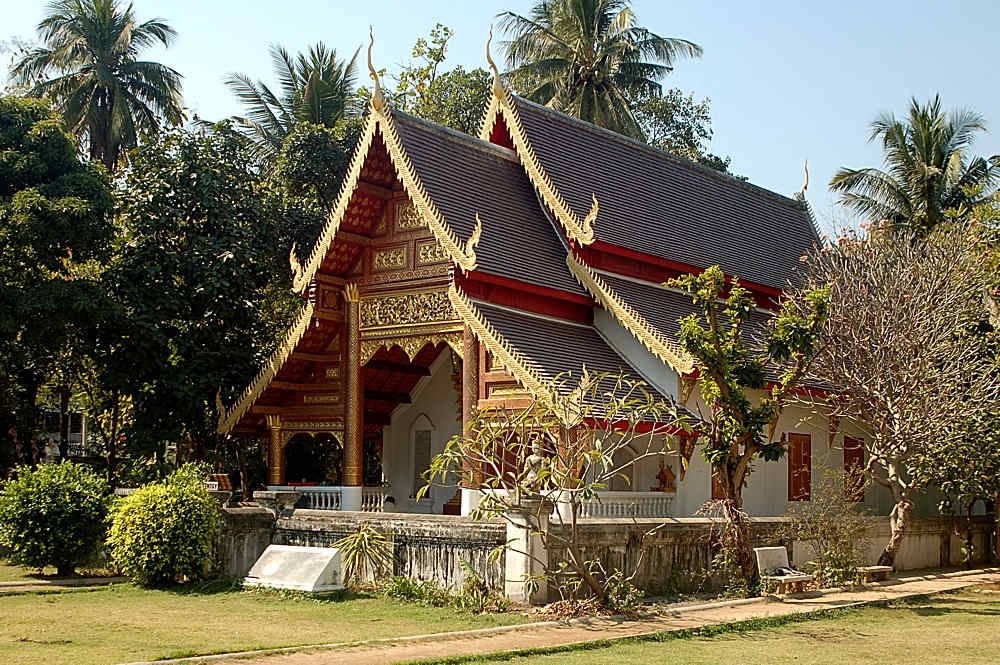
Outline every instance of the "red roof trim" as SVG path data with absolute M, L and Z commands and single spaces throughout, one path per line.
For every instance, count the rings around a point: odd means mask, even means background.
M 668 271 L 689 274 L 699 274 L 706 269 L 669 260 L 664 258 L 625 248 L 599 240 L 584 249 L 593 252 L 602 252 L 642 262 L 663 268 Z M 770 286 L 759 284 L 740 278 L 740 283 L 750 290 L 777 297 L 783 295 L 781 290 Z M 727 280 L 731 278 L 728 274 Z
M 515 308 L 521 310 L 587 324 L 592 323 L 594 302 L 589 298 L 555 289 L 530 284 L 477 271 L 463 274 L 456 272 L 455 279 L 456 285 L 468 295 L 494 304 Z

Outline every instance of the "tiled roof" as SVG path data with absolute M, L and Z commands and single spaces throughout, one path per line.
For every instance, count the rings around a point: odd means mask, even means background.
M 527 360 L 533 373 L 544 381 L 560 380 L 565 388 L 574 387 L 585 369 L 592 374 L 607 374 L 616 376 L 620 373 L 633 380 L 642 380 L 629 363 L 609 346 L 593 326 L 554 319 L 520 312 L 478 301 L 476 305 L 483 318 Z M 673 401 L 673 396 L 660 394 L 665 401 Z
M 478 212 L 484 229 L 476 250 L 477 271 L 580 295 L 587 295 L 567 268 L 565 261 L 566 252 L 540 205 L 531 184 L 512 151 L 400 112 L 393 112 L 393 119 L 401 142 L 428 193 L 448 223 L 460 237 L 467 238 L 472 234 Z
M 803 255 L 818 240 L 812 220 L 804 202 L 785 197 L 514 96 L 514 103 L 527 137 L 542 167 L 572 210 L 582 220 L 590 210 L 595 193 L 601 209 L 593 226 L 597 240 L 703 269 L 718 264 L 728 274 L 779 289 L 786 285 Z

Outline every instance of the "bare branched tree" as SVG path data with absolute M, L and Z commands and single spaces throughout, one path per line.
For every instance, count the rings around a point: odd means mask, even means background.
M 982 225 L 957 223 L 921 238 L 913 232 L 874 230 L 867 234 L 846 231 L 835 243 L 814 253 L 809 263 L 805 289 L 827 284 L 831 287 L 830 320 L 824 332 L 823 352 L 813 362 L 812 373 L 831 388 L 824 405 L 832 417 L 848 418 L 866 428 L 867 471 L 874 482 L 890 490 L 895 503 L 890 515 L 891 534 L 878 563 L 892 566 L 914 507 L 913 494 L 924 488 L 912 468 L 922 453 L 941 442 L 961 435 L 964 424 L 977 414 L 995 408 L 1000 394 L 1000 383 L 982 346 L 983 337 L 973 332 L 988 314 L 983 295 L 988 273 Z
M 456 487 L 463 473 L 474 478 L 484 496 L 472 516 L 478 519 L 497 519 L 523 526 L 540 538 L 545 550 L 566 552 L 565 562 L 543 562 L 548 568 L 539 576 L 556 583 L 568 571 L 606 605 L 609 601 L 609 585 L 622 578 L 629 582 L 642 565 L 641 556 L 630 571 L 604 571 L 598 562 L 586 559 L 579 537 L 578 524 L 585 502 L 600 501 L 599 491 L 608 489 L 617 477 L 631 483 L 629 468 L 645 459 L 665 456 L 671 452 L 669 435 L 682 425 L 676 406 L 641 381 L 623 375 L 586 373 L 581 376 L 559 376 L 551 387 L 549 400 L 534 399 L 524 408 L 481 412 L 464 435 L 454 437 L 431 463 L 423 493 L 432 485 Z M 541 580 L 524 580 L 529 587 Z M 532 552 L 519 552 L 531 558 Z M 656 532 L 656 526 L 645 537 Z

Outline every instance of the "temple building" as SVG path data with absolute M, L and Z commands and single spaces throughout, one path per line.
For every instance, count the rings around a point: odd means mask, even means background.
M 222 415 L 218 431 L 236 436 L 261 436 L 267 441 L 268 485 L 278 488 L 296 484 L 313 508 L 458 514 L 470 511 L 476 490 L 434 488 L 419 501 L 415 498 L 430 460 L 477 410 L 515 408 L 534 398 L 548 399 L 552 379 L 565 373 L 622 372 L 642 379 L 663 396 L 697 412 L 699 397 L 693 389 L 694 362 L 677 343 L 678 319 L 694 311 L 690 298 L 661 284 L 668 279 L 718 265 L 750 290 L 759 308 L 754 321 L 763 326 L 802 257 L 819 238 L 804 196 L 785 197 L 512 95 L 496 76 L 478 137 L 469 136 L 392 109 L 376 85 L 367 119 L 334 209 L 304 265 L 294 265 L 294 289 L 303 296 L 302 312 L 257 378 Z M 814 420 L 803 410 L 790 408 L 778 426 L 791 445 L 784 462 L 760 464 L 744 494 L 745 508 L 754 515 L 782 515 L 789 501 L 808 500 L 814 477 L 824 468 L 841 469 L 861 462 L 860 433 Z M 689 443 L 679 442 L 668 471 L 652 458 L 633 465 L 630 481 L 609 489 L 591 515 L 688 516 L 715 493 L 708 468 Z M 320 469 L 309 448 L 324 437 L 342 452 L 336 464 Z

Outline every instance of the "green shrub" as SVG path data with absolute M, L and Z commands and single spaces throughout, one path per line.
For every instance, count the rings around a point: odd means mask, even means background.
M 193 467 L 187 465 L 170 474 L 163 482 L 148 484 L 118 502 L 113 509 L 112 523 L 108 540 L 113 564 L 133 580 L 144 585 L 160 585 L 204 578 L 212 562 L 219 526 L 219 504 L 205 489 L 204 477 Z
M 425 606 L 442 607 L 452 604 L 452 597 L 446 589 L 435 581 L 417 580 L 402 576 L 394 576 L 377 588 L 380 596 L 408 602 L 416 603 Z
M 110 491 L 103 478 L 86 466 L 66 461 L 59 464 L 47 464 L 34 469 L 28 466 L 18 467 L 14 478 L 3 483 L 0 493 L 0 544 L 10 550 L 10 562 L 30 568 L 56 567 L 60 576 L 72 574 L 75 567 L 90 562 L 104 540 Z

